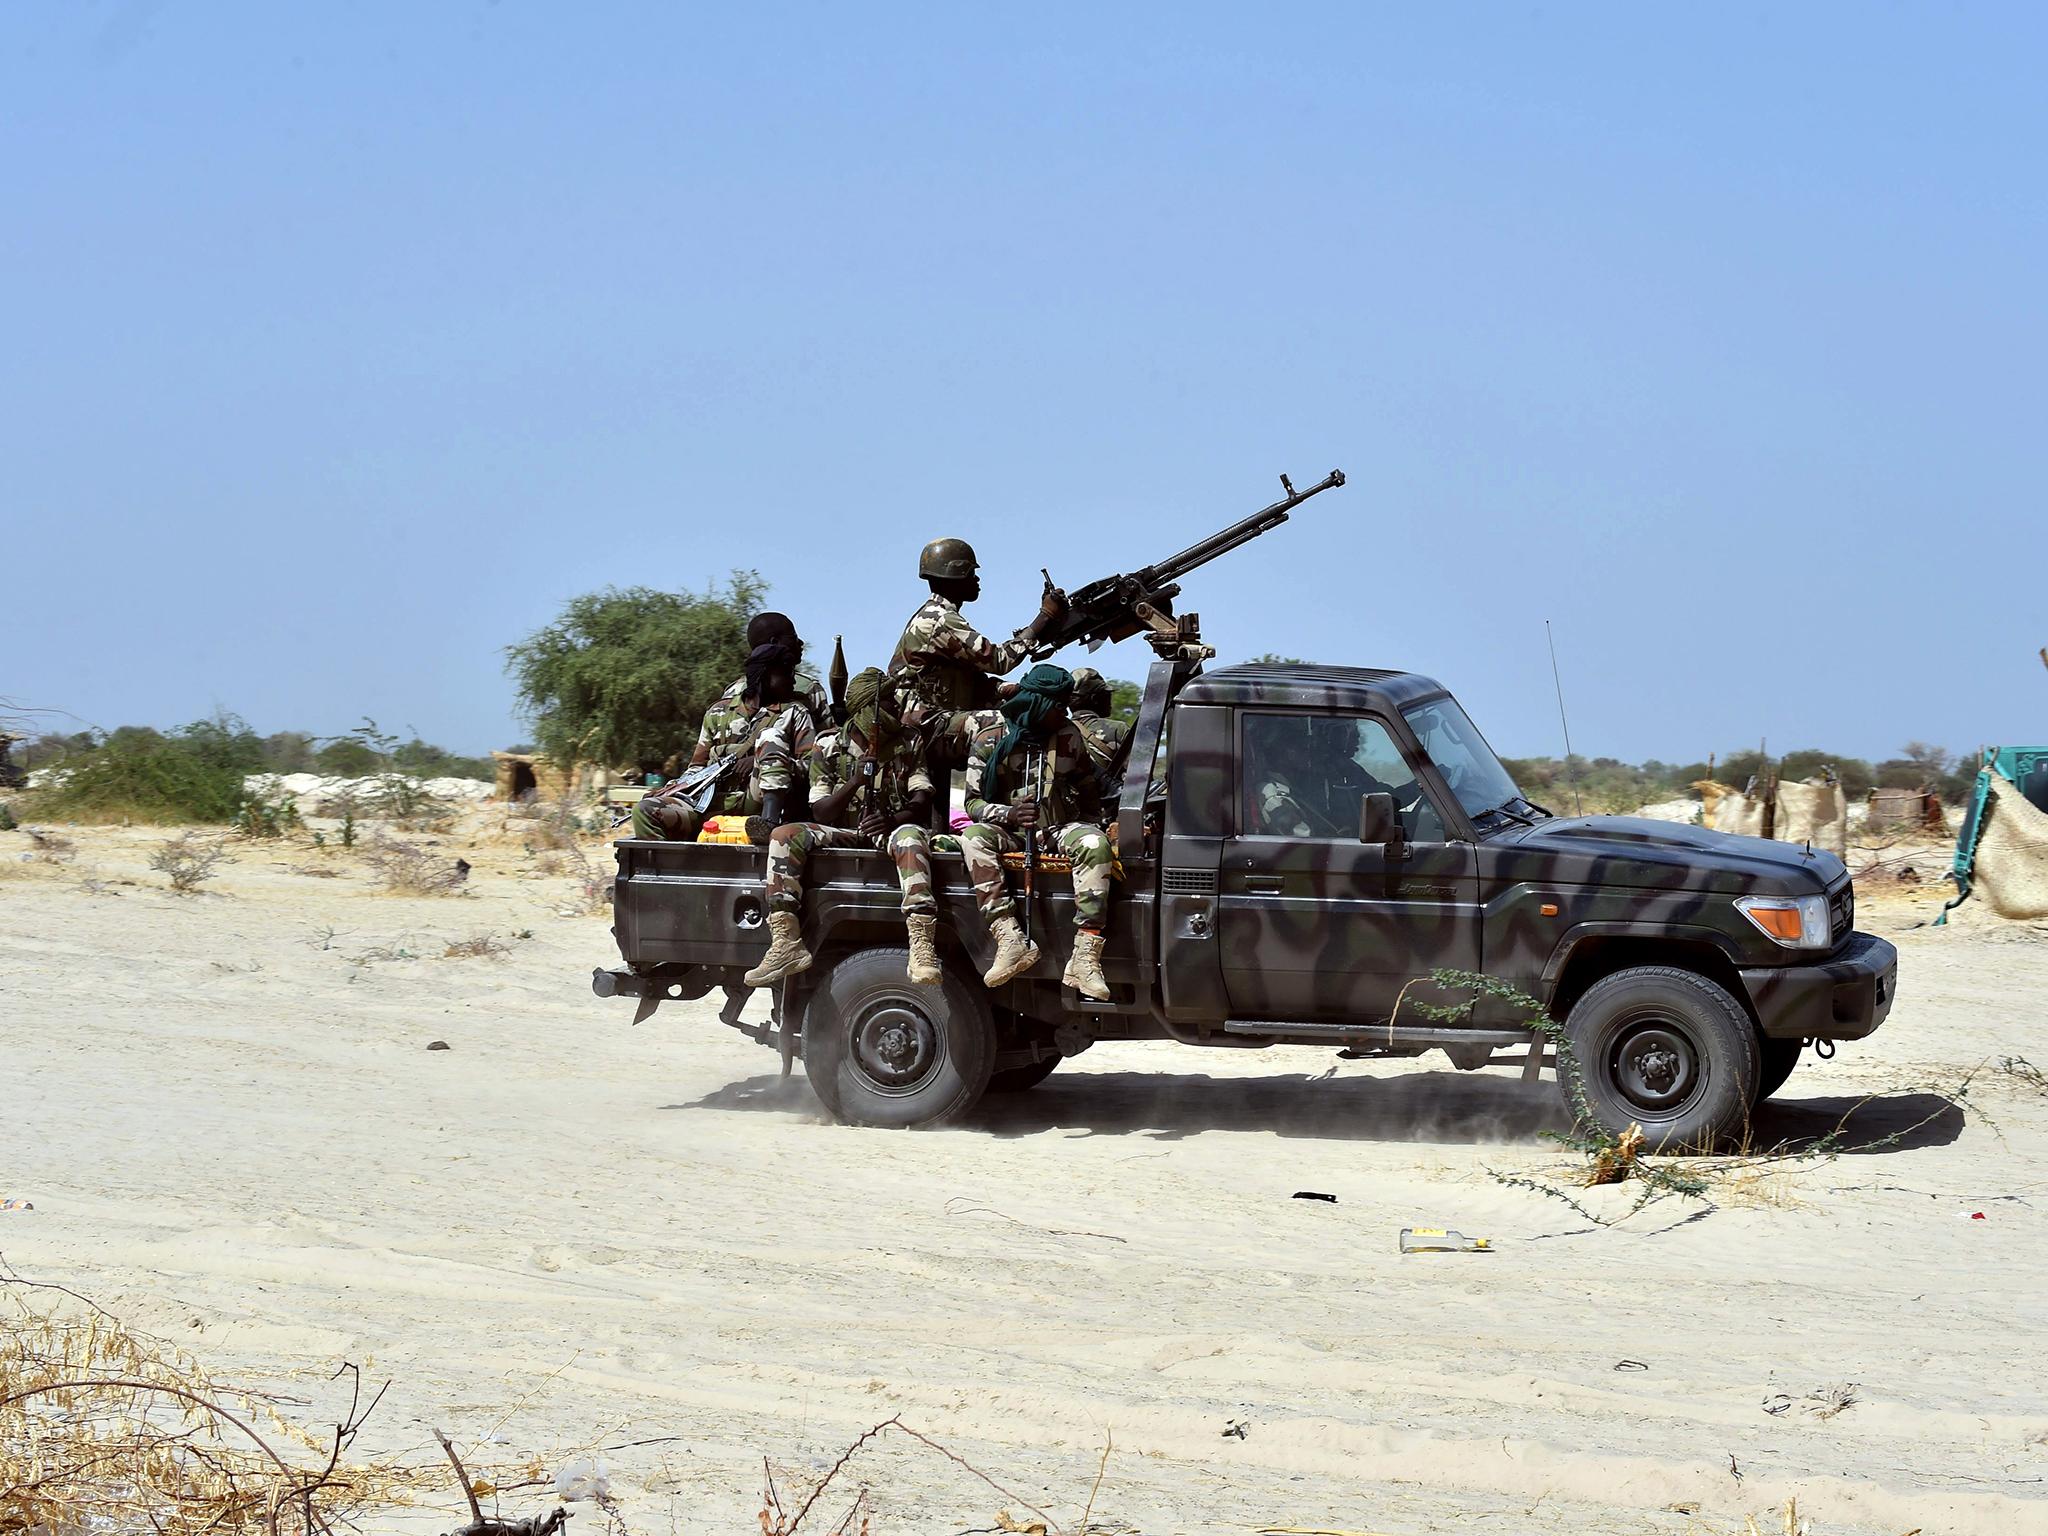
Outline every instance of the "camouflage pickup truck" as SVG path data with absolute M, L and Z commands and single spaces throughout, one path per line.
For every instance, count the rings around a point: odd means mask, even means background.
M 1025 1090 L 1098 1040 L 1157 1040 L 1216 1049 L 1323 1044 L 1354 1058 L 1444 1053 L 1457 1069 L 1513 1065 L 1531 1080 L 1555 1061 L 1511 999 L 1482 994 L 1453 1022 L 1414 1007 L 1472 998 L 1437 994 L 1434 969 L 1482 973 L 1535 996 L 1563 1025 L 1593 1113 L 1612 1130 L 1640 1123 L 1652 1145 L 1706 1146 L 1739 1130 L 1756 1104 L 1784 1084 L 1805 1045 L 1865 1037 L 1883 1022 L 1894 998 L 1897 951 L 1855 927 L 1851 880 L 1841 860 L 1824 851 L 1628 816 L 1557 816 L 1529 801 L 1450 694 L 1431 678 L 1401 671 L 1245 664 L 1211 671 L 1189 658 L 1151 666 L 1116 813 L 1120 859 L 1105 964 L 1114 999 L 1090 1002 L 1059 983 L 1072 933 L 1072 893 L 1062 875 L 1038 875 L 1032 917 L 1044 954 L 1034 969 L 992 993 L 978 981 L 989 947 L 956 855 L 934 859 L 948 972 L 940 987 L 910 985 L 895 870 L 879 852 L 817 854 L 802 920 L 816 964 L 766 999 L 768 1019 L 749 1023 L 741 977 L 766 948 L 758 848 L 619 841 L 614 926 L 624 965 L 594 974 L 598 996 L 639 998 L 642 1019 L 661 1002 L 726 990 L 724 1021 L 781 1050 L 785 1073 L 800 1058 L 821 1102 L 847 1122 L 915 1127 L 958 1117 L 986 1093 Z

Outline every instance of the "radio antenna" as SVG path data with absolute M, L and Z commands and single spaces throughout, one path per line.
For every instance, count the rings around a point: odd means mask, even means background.
M 1558 702 L 1566 755 L 1565 764 L 1568 784 L 1573 788 L 1575 815 L 1583 815 L 1582 803 L 1572 765 L 1572 750 L 1553 632 L 1550 619 L 1545 619 L 1546 636 L 1553 668 L 1553 676 Z

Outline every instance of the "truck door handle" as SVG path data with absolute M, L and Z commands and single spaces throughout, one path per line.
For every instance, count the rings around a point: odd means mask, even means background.
M 1285 886 L 1284 880 L 1281 876 L 1265 875 L 1250 875 L 1245 878 L 1245 888 L 1248 893 L 1257 894 L 1281 894 Z

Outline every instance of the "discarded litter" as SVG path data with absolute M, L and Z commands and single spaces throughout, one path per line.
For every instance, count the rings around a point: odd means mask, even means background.
M 1400 1231 L 1399 1244 L 1401 1253 L 1456 1252 L 1493 1252 L 1490 1240 L 1482 1237 L 1468 1237 L 1455 1230 L 1428 1228 L 1405 1228 Z
M 429 1042 L 425 1049 L 432 1051 L 446 1051 L 451 1049 L 449 1043 L 444 1040 L 437 1039 Z
M 34 1209 L 33 1203 L 25 1200 L 9 1199 L 0 1199 L 0 1212 L 13 1211 L 30 1211 Z
M 1645 1363 L 1631 1359 L 1624 1359 L 1617 1362 L 1613 1368 L 1616 1371 L 1646 1371 L 1650 1368 Z
M 1222 1432 L 1222 1437 L 1233 1437 L 1242 1440 L 1248 1437 L 1248 1422 L 1233 1420 L 1229 1421 Z
M 565 1501 L 600 1500 L 610 1496 L 610 1486 L 607 1466 L 603 1459 L 580 1456 L 571 1459 L 558 1470 L 554 1479 L 556 1494 Z
M 1781 1392 L 1767 1396 L 1762 1402 L 1761 1406 L 1766 1413 L 1773 1416 L 1779 1416 L 1789 1412 L 1793 1403 L 1788 1394 Z
M 1334 1194 L 1305 1190 L 1295 1191 L 1291 1198 L 1299 1200 L 1308 1200 L 1337 1203 L 1337 1198 Z

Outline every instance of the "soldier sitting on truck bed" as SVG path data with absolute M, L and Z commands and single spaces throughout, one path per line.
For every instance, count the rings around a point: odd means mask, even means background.
M 1115 804 L 1126 758 L 1130 724 L 1112 717 L 1112 692 L 1108 681 L 1092 666 L 1072 669 L 1074 692 L 1068 715 L 1079 730 L 1097 769 L 1105 806 Z
M 818 727 L 810 705 L 799 697 L 801 642 L 792 634 L 775 636 L 751 650 L 736 698 L 728 691 L 706 711 L 693 768 L 730 755 L 735 759 L 710 803 L 714 812 L 761 817 L 768 829 L 804 814 L 805 763 L 815 742 Z M 674 842 L 694 840 L 704 818 L 682 792 L 680 779 L 642 798 L 632 812 L 633 836 Z
M 1001 854 L 1025 849 L 1025 834 L 1033 830 L 1071 862 L 1077 931 L 1063 981 L 1090 999 L 1110 999 L 1101 964 L 1114 854 L 1100 822 L 1102 806 L 1097 772 L 1081 733 L 1066 714 L 1073 688 L 1072 675 L 1054 665 L 1033 667 L 999 707 L 1006 725 L 984 731 L 973 745 L 966 774 L 966 811 L 975 820 L 959 834 L 962 856 L 982 914 L 998 947 L 983 981 L 993 989 L 1034 965 L 1040 951 L 1023 936 L 1005 882 Z
M 928 583 L 932 594 L 909 619 L 888 665 L 889 674 L 902 677 L 905 692 L 916 702 L 905 711 L 907 721 L 925 732 L 944 760 L 957 764 L 978 722 L 975 714 L 995 702 L 994 680 L 1028 659 L 1039 631 L 1066 610 L 1065 594 L 1048 585 L 1037 616 L 1009 640 L 998 643 L 981 634 L 961 611 L 961 606 L 980 597 L 977 556 L 964 540 L 943 537 L 923 547 L 918 572 Z
M 804 872 L 810 854 L 820 849 L 886 849 L 897 868 L 909 941 L 908 978 L 916 984 L 937 986 L 943 975 L 936 942 L 937 910 L 932 886 L 928 824 L 935 787 L 924 766 L 922 741 L 891 713 L 883 674 L 870 668 L 848 681 L 845 696 L 848 721 L 841 733 L 852 768 L 840 783 L 836 768 L 820 765 L 836 777 L 815 808 L 821 819 L 778 826 L 770 835 L 764 891 L 772 942 L 760 963 L 743 977 L 748 986 L 763 986 L 809 967 L 813 958 L 802 942 L 800 916 Z M 857 817 L 852 828 L 823 823 Z

